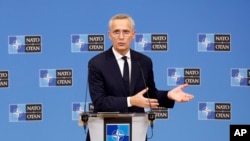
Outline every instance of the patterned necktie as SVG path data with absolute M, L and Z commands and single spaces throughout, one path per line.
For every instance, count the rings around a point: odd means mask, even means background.
M 129 88 L 130 90 L 129 86 L 130 88 L 129 75 L 129 69 L 127 60 L 127 56 L 123 56 L 122 58 L 124 61 L 123 75 L 123 79 L 127 90 L 129 96 Z

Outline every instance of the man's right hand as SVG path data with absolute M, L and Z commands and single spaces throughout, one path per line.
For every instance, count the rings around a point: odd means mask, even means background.
M 158 100 L 156 99 L 145 98 L 143 95 L 148 91 L 148 88 L 146 88 L 142 90 L 133 96 L 130 97 L 130 102 L 132 106 L 142 107 L 143 108 L 157 108 L 159 105 Z

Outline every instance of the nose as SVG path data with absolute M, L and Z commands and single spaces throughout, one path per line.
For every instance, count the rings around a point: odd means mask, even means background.
M 124 33 L 122 32 L 120 32 L 118 36 L 120 38 L 124 38 Z

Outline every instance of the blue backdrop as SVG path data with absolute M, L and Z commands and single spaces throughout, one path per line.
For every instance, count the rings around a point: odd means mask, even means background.
M 54 140 L 67 141 L 82 141 L 86 138 L 82 127 L 79 127 L 75 119 L 77 111 L 74 107 L 84 102 L 86 90 L 87 64 L 88 60 L 101 51 L 72 51 L 75 43 L 72 39 L 74 35 L 81 35 L 82 41 L 90 35 L 104 35 L 104 46 L 106 51 L 111 45 L 107 35 L 108 27 L 108 20 L 116 13 L 127 13 L 135 19 L 137 32 L 143 35 L 160 34 L 167 34 L 168 50 L 158 51 L 141 51 L 151 57 L 154 63 L 155 81 L 158 89 L 170 89 L 176 86 L 168 83 L 173 76 L 167 74 L 171 70 L 179 70 L 178 74 L 186 68 L 198 68 L 200 72 L 200 85 L 192 85 L 184 90 L 195 95 L 195 99 L 185 104 L 176 103 L 175 108 L 169 110 L 169 119 L 160 119 L 155 122 L 153 141 L 169 140 L 174 141 L 181 141 L 185 140 L 194 141 L 229 141 L 229 124 L 250 124 L 249 100 L 250 96 L 250 71 L 249 55 L 250 49 L 248 40 L 250 31 L 250 2 L 246 0 L 237 1 L 233 0 L 202 0 L 177 0 L 173 1 L 167 0 L 141 1 L 111 0 L 107 1 L 101 0 L 34 0 L 0 0 L 0 7 L 0 87 L 0 140 L 11 141 L 18 140 L 35 141 L 50 141 Z M 208 50 L 206 45 L 213 45 L 213 39 L 217 34 L 230 36 L 230 50 Z M 230 113 L 230 119 L 217 119 L 210 115 L 214 110 L 215 103 L 225 103 L 231 108 L 221 112 Z M 58 86 L 47 81 L 46 78 L 53 80 L 60 79 L 70 86 Z M 56 76 L 56 70 L 62 70 L 62 76 Z M 28 120 L 23 117 L 28 116 L 32 120 Z M 89 95 L 86 100 L 90 102 Z M 51 75 L 43 76 L 42 73 Z M 135 49 L 134 43 L 131 48 Z

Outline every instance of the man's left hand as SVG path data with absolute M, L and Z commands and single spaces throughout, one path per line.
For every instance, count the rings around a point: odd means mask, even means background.
M 174 100 L 178 102 L 187 102 L 193 99 L 194 96 L 183 91 L 183 89 L 187 87 L 189 85 L 187 84 L 183 84 L 179 86 L 178 86 L 173 89 L 169 91 L 167 96 L 169 97 L 167 98 Z

